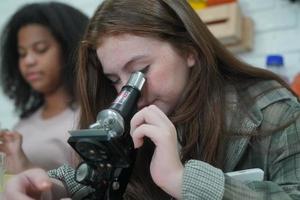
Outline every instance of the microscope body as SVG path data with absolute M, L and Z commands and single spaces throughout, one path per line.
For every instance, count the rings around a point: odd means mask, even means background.
M 84 161 L 77 167 L 75 175 L 75 180 L 84 185 L 90 186 L 95 189 L 94 197 L 85 199 L 112 199 L 116 200 L 121 199 L 127 185 L 135 159 L 135 152 L 132 140 L 129 134 L 130 126 L 130 120 L 135 112 L 137 103 L 140 93 L 145 81 L 144 75 L 140 72 L 134 72 L 128 81 L 109 108 L 99 112 L 97 116 L 97 121 L 89 126 L 89 129 L 85 129 L 70 131 L 71 136 L 68 140 L 68 142 Z

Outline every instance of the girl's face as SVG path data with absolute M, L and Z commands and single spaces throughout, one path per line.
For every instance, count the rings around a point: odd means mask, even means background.
M 144 86 L 141 97 L 138 103 L 138 109 L 153 104 L 157 106 L 166 114 L 170 114 L 178 103 L 180 102 L 184 92 L 185 87 L 189 78 L 189 72 L 191 68 L 195 63 L 195 57 L 192 53 L 184 55 L 180 55 L 169 43 L 160 41 L 156 39 L 126 34 L 123 34 L 115 36 L 108 36 L 103 39 L 101 44 L 97 49 L 97 55 L 103 67 L 104 74 L 110 79 L 117 90 L 119 92 L 126 83 L 132 73 L 136 71 L 141 71 L 145 73 L 146 79 L 146 83 Z
M 18 42 L 19 64 L 19 68 L 23 77 L 30 85 L 33 89 L 41 93 L 45 94 L 50 93 L 56 90 L 61 84 L 61 71 L 63 63 L 61 48 L 56 40 L 46 27 L 36 24 L 28 25 L 21 28 L 18 33 Z

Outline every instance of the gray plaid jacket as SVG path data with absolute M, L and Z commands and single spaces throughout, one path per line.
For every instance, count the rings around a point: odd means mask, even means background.
M 184 199 L 189 200 L 241 200 L 283 200 L 300 199 L 300 121 L 299 117 L 300 111 L 300 105 L 297 100 L 287 89 L 283 88 L 275 81 L 265 81 L 250 87 L 239 95 L 245 99 L 257 97 L 254 105 L 245 106 L 248 108 L 248 115 L 232 111 L 227 115 L 227 126 L 229 129 L 242 134 L 248 134 L 248 136 L 232 138 L 226 150 L 225 168 L 221 170 L 201 161 L 193 160 L 188 161 L 185 165 L 182 194 Z M 246 184 L 225 175 L 225 172 L 247 169 L 259 168 L 264 171 L 264 181 L 257 181 Z M 256 134 L 264 134 L 264 130 L 273 130 L 287 124 L 297 117 L 297 120 L 281 130 L 255 140 L 251 137 L 251 133 L 257 130 Z M 234 110 L 235 101 L 238 99 L 236 91 L 233 88 L 229 93 L 230 109 Z M 261 95 L 263 91 L 267 94 Z
M 263 134 L 265 130 L 273 130 L 286 124 L 300 114 L 300 105 L 295 97 L 287 90 L 274 81 L 265 81 L 252 86 L 243 91 L 238 94 L 234 88 L 229 87 L 227 92 L 228 96 L 227 129 L 237 133 L 245 134 L 244 136 L 232 138 L 226 149 L 225 167 L 221 170 L 199 160 L 191 160 L 186 163 L 183 177 L 182 196 L 184 200 L 241 200 L 251 200 L 255 199 L 262 200 L 281 200 L 300 199 L 300 119 L 298 119 L 287 127 L 281 130 L 255 140 L 250 136 L 256 129 L 258 134 Z M 66 166 L 48 172 L 50 177 L 62 180 L 65 184 L 71 195 L 75 199 L 76 194 L 80 195 L 86 189 L 74 181 L 74 173 L 72 168 Z M 225 175 L 226 171 L 227 172 L 251 168 L 261 168 L 264 172 L 264 181 L 251 182 L 246 184 Z M 245 99 L 256 98 L 256 104 L 247 106 L 247 115 L 235 110 L 237 102 L 241 100 L 239 97 Z M 264 91 L 267 94 L 261 95 Z

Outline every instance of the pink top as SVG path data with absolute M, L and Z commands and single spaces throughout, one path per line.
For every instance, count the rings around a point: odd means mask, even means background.
M 71 110 L 73 109 L 68 108 L 58 115 L 47 119 L 43 119 L 41 115 L 42 113 L 42 108 L 41 108 L 27 118 L 23 119 L 19 121 L 13 129 L 17 131 L 23 136 L 23 149 L 28 158 L 33 164 L 46 170 L 54 169 L 64 164 L 72 164 L 74 160 L 75 151 L 71 148 L 67 141 L 70 136 L 68 132 L 70 130 L 76 129 L 77 127 L 79 113 L 79 109 Z

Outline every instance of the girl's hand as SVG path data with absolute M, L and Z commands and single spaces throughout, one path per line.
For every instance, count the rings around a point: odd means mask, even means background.
M 4 130 L 0 131 L 0 152 L 4 152 L 6 155 L 6 167 L 8 172 L 13 174 L 18 173 L 30 167 L 30 163 L 25 154 L 22 148 L 22 136 L 20 133 L 13 131 Z
M 4 199 L 11 200 L 37 200 L 41 199 L 42 195 L 42 193 L 46 191 L 50 191 L 51 186 L 52 184 L 45 171 L 41 169 L 31 169 L 14 176 L 7 184 L 5 188 L 4 195 Z
M 143 145 L 144 137 L 150 138 L 156 146 L 152 159 L 150 167 L 150 171 L 153 181 L 166 192 L 175 198 L 180 199 L 181 195 L 181 189 L 183 170 L 183 166 L 181 162 L 177 146 L 177 134 L 176 130 L 174 126 L 165 114 L 155 105 L 152 105 L 144 108 L 134 115 L 131 121 L 131 134 L 135 148 L 139 148 Z

